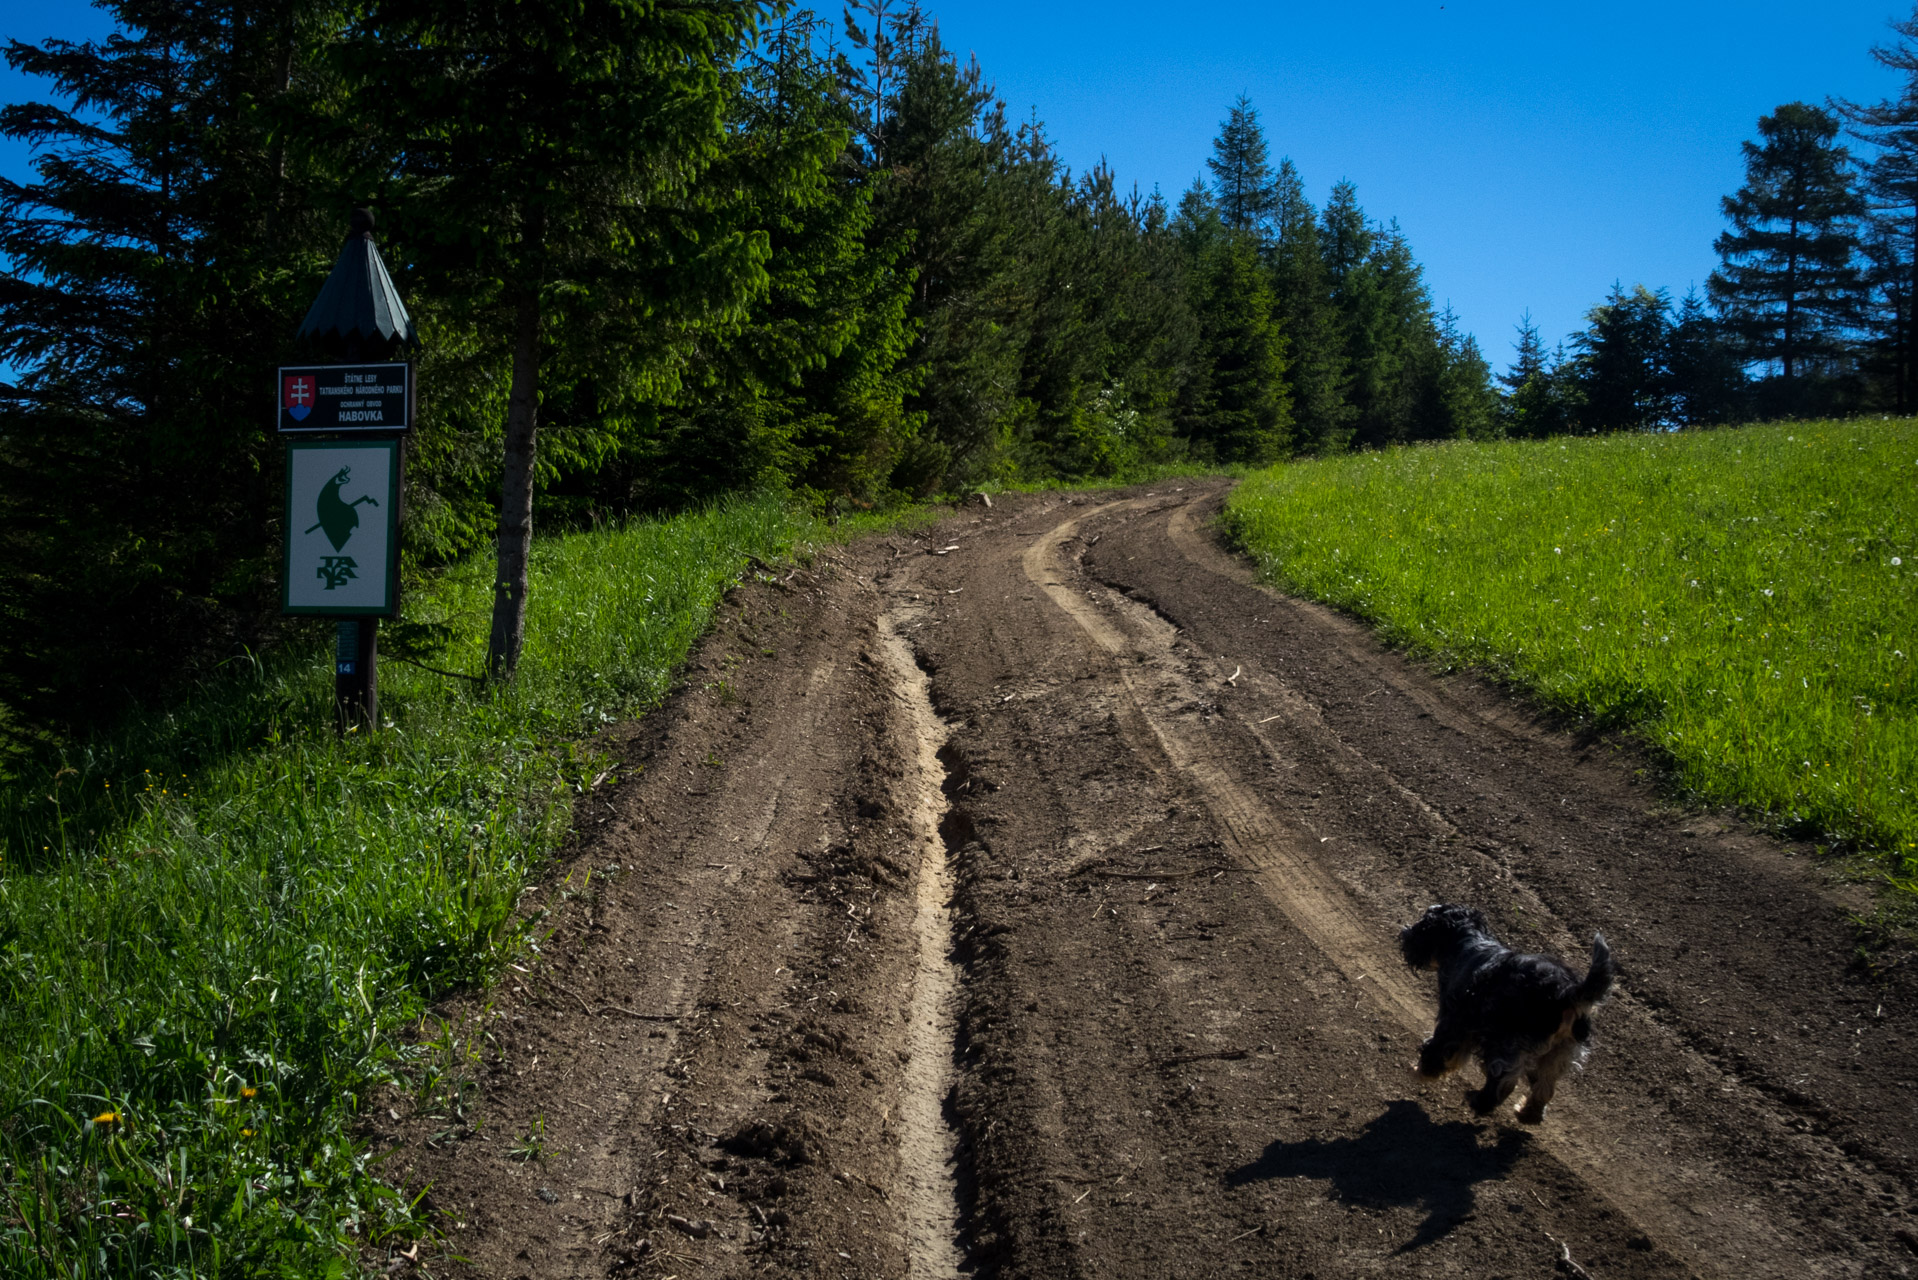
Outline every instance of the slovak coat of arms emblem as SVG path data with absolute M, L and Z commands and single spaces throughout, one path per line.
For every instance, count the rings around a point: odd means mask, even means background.
M 312 411 L 316 395 L 315 377 L 309 375 L 283 376 L 282 405 L 288 415 L 296 422 L 304 421 Z

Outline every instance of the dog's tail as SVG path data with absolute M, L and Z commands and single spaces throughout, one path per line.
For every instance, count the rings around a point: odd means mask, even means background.
M 1574 1037 L 1581 1042 L 1589 1038 L 1590 1030 L 1589 1011 L 1608 996 L 1616 977 L 1616 967 L 1609 947 L 1601 932 L 1595 934 L 1588 973 L 1574 995 L 1573 1001 L 1578 1013 L 1572 1029 Z

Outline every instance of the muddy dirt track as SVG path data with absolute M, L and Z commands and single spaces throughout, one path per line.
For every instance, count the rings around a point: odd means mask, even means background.
M 417 1112 L 398 1094 L 371 1108 L 390 1176 L 427 1188 L 445 1239 L 418 1257 L 433 1274 L 513 1277 L 947 1276 L 1896 1276 L 1918 1271 L 1918 986 L 1912 964 L 1860 965 L 1847 913 L 1860 907 L 1799 849 L 1752 835 L 1727 818 L 1664 808 L 1631 754 L 1564 735 L 1482 682 L 1435 678 L 1336 615 L 1262 589 L 1210 533 L 1224 486 L 1181 483 L 1106 495 L 1017 497 L 955 515 L 928 536 L 876 539 L 735 591 L 672 703 L 618 741 L 626 776 L 584 801 L 569 863 L 526 900 L 551 935 L 498 989 L 449 1007 L 478 1055 L 467 1113 Z M 1396 929 L 1440 899 L 1480 904 L 1509 944 L 1582 958 L 1602 927 L 1622 965 L 1621 991 L 1598 1014 L 1594 1054 L 1537 1128 L 1470 1114 L 1461 1077 L 1421 1083 L 1407 1069 L 1433 1015 L 1432 979 L 1397 962 Z

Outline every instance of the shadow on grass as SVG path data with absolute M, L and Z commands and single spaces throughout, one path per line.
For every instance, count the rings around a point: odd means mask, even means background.
M 1481 1127 L 1462 1121 L 1435 1123 L 1417 1101 L 1394 1101 L 1355 1137 L 1271 1143 L 1258 1159 L 1228 1173 L 1225 1184 L 1232 1188 L 1289 1176 L 1328 1180 L 1335 1199 L 1369 1208 L 1418 1208 L 1426 1213 L 1415 1235 L 1394 1252 L 1402 1255 L 1439 1241 L 1474 1210 L 1476 1185 L 1503 1179 L 1529 1147 L 1530 1135 L 1502 1128 L 1492 1146 L 1481 1143 Z

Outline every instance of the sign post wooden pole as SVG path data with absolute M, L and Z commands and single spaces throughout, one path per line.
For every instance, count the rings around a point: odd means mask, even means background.
M 347 732 L 357 725 L 374 725 L 378 723 L 377 688 L 377 615 L 342 620 L 337 624 L 336 645 L 336 715 L 341 733 Z
M 378 727 L 378 619 L 397 616 L 405 435 L 413 424 L 414 390 L 412 364 L 399 358 L 413 345 L 414 329 L 373 242 L 371 212 L 358 209 L 342 253 L 298 335 L 320 351 L 323 363 L 279 368 L 277 430 L 288 439 L 283 613 L 335 616 L 335 702 L 339 732 Z

